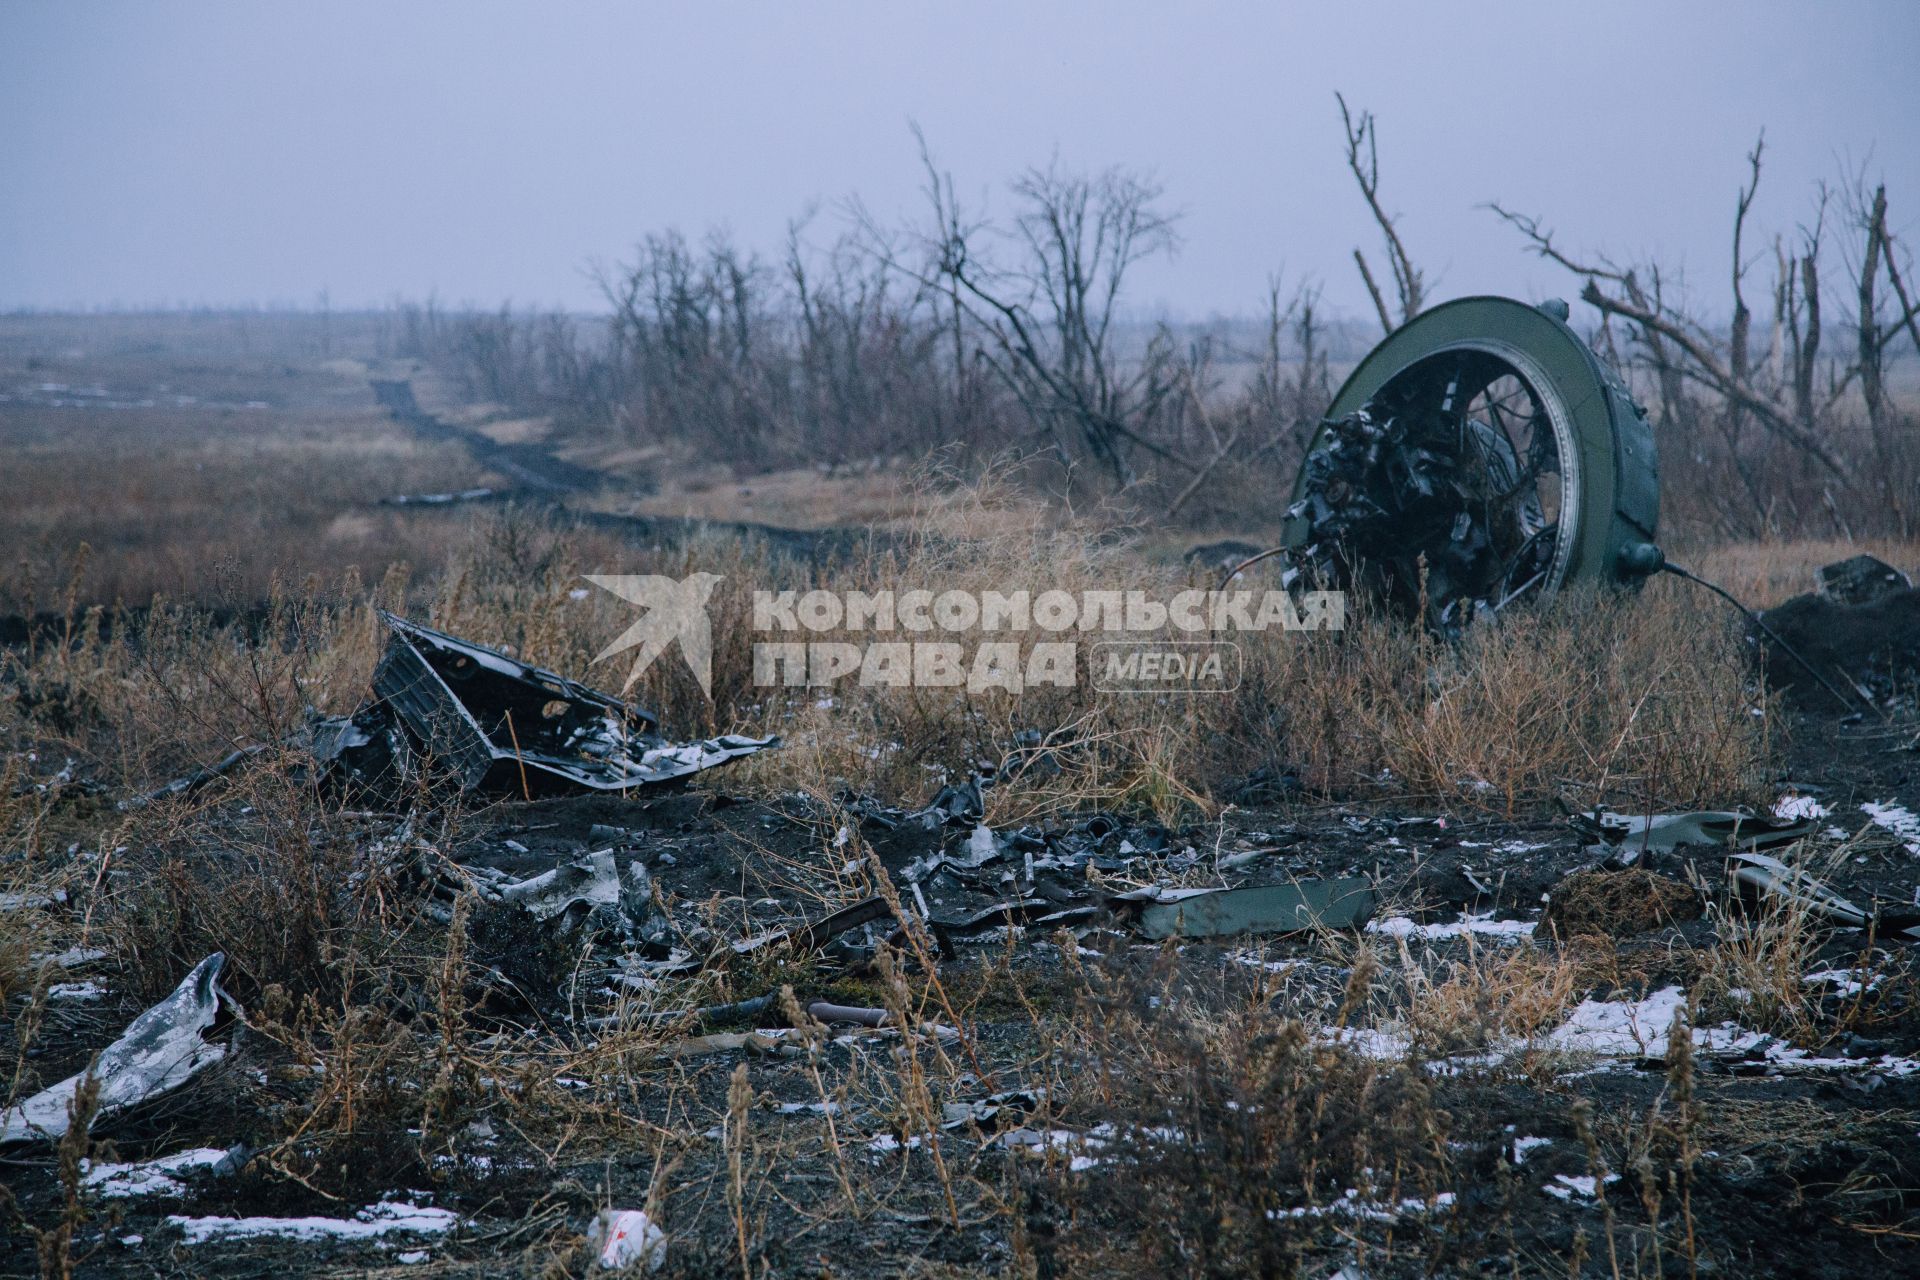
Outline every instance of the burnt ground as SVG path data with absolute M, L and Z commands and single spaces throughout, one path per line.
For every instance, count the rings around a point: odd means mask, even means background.
M 1185 830 L 1090 814 L 1002 836 L 1009 851 L 983 866 L 926 873 L 930 857 L 966 858 L 973 831 L 877 808 L 743 800 L 713 789 L 495 805 L 465 814 L 443 853 L 521 879 L 597 847 L 646 864 L 668 910 L 633 963 L 485 909 L 475 917 L 469 1016 L 476 1046 L 429 1126 L 418 1080 L 367 1074 L 368 1112 L 349 1137 L 283 1142 L 321 1067 L 234 1018 L 219 1030 L 229 1056 L 179 1091 L 100 1123 L 94 1160 L 133 1163 L 190 1148 L 233 1149 L 235 1168 L 120 1199 L 85 1190 L 73 1248 L 83 1274 L 257 1275 L 383 1269 L 468 1275 L 591 1269 L 579 1239 L 598 1209 L 649 1206 L 669 1231 L 665 1275 L 732 1274 L 744 1230 L 754 1275 L 1281 1273 L 1386 1275 L 1443 1272 L 1591 1273 L 1652 1265 L 1647 1204 L 1661 1211 L 1665 1264 L 1686 1273 L 1685 1233 L 1699 1274 L 1920 1275 L 1920 1031 L 1906 941 L 1843 928 L 1813 933 L 1805 971 L 1853 971 L 1871 993 L 1813 995 L 1812 1069 L 1782 1063 L 1791 1035 L 1695 1054 L 1691 1146 L 1673 1142 L 1679 1078 L 1660 1056 L 1501 1051 L 1466 1020 L 1375 1062 L 1357 1040 L 1276 1095 L 1241 1077 L 1259 1054 L 1182 1060 L 1193 1026 L 1351 1021 L 1352 935 L 1274 935 L 1152 943 L 1109 895 L 1137 884 L 1257 884 L 1356 875 L 1376 880 L 1389 959 L 1400 937 L 1436 976 L 1452 962 L 1527 954 L 1576 964 L 1590 1000 L 1693 985 L 1733 911 L 1718 849 L 1645 855 L 1629 873 L 1565 818 L 1437 814 L 1389 805 L 1254 804 Z M 1808 849 L 1830 885 L 1853 900 L 1896 909 L 1915 902 L 1920 855 L 1868 820 L 1861 803 L 1920 805 L 1915 731 L 1790 711 L 1787 782 L 1827 810 Z M 896 926 L 890 912 L 810 953 L 781 941 L 740 954 L 730 944 L 819 917 L 879 886 L 874 857 L 899 884 L 919 865 L 939 997 L 910 944 L 902 962 L 925 1021 L 913 1033 L 841 1026 L 807 1037 L 724 1038 L 791 1022 L 778 1008 L 645 1022 L 645 1012 L 722 1005 L 792 986 L 800 1000 L 883 1007 L 892 999 L 874 950 Z M 1340 1139 L 1325 1136 L 1328 1170 L 1307 1179 L 1247 1114 L 1335 1083 L 1351 1054 L 1374 1076 L 1350 1099 L 1373 1153 L 1342 1168 Z M 24 1066 L 30 1083 L 71 1073 L 148 1002 L 112 959 L 72 967 L 104 995 L 53 1000 Z M 342 1217 L 396 1200 L 453 1211 L 452 1231 L 361 1239 L 193 1238 L 175 1218 Z M 20 1223 L 47 1225 L 61 1216 L 62 1185 L 53 1151 L 23 1144 L 0 1154 Z M 6 1274 L 35 1271 L 34 1241 L 16 1225 L 0 1256 Z M 1045 900 L 1012 932 L 981 911 L 1010 899 Z M 941 1130 L 927 1118 L 1008 1091 L 1021 1095 Z M 1580 873 L 1599 871 L 1611 892 L 1568 905 Z M 368 844 L 396 835 L 398 818 L 356 817 Z M 1422 937 L 1419 924 L 1482 920 L 1466 937 Z M 625 1045 L 614 1069 L 594 1072 L 592 1044 Z M 1530 943 L 1500 937 L 1499 921 L 1534 922 Z M 1149 1088 L 1114 1085 L 1134 1054 Z M 1377 1024 L 1390 1027 L 1401 992 L 1381 996 Z M 620 991 L 627 1032 L 603 1025 Z M 729 1091 L 743 1078 L 752 1093 L 730 1116 Z M 1395 1129 L 1411 1113 L 1426 1127 L 1410 1141 Z M 206 823 L 246 821 L 213 803 Z

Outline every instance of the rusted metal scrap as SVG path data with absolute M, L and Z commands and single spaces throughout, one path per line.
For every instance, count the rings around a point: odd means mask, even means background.
M 310 729 L 310 750 L 335 780 L 376 788 L 413 775 L 424 762 L 455 780 L 461 789 L 533 797 L 573 791 L 619 791 L 673 781 L 776 745 L 779 738 L 728 735 L 679 744 L 659 736 L 657 719 L 649 712 L 506 654 L 382 612 L 392 637 L 372 679 L 372 699 L 350 716 L 318 719 Z

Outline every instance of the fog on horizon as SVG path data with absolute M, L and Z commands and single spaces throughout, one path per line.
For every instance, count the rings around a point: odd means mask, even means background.
M 1140 270 L 1132 308 L 1187 318 L 1256 311 L 1270 272 L 1322 282 L 1333 309 L 1359 318 L 1369 311 L 1349 255 L 1359 245 L 1378 261 L 1377 234 L 1344 166 L 1335 91 L 1378 115 L 1383 192 L 1437 300 L 1469 293 L 1570 294 L 1573 283 L 1480 206 L 1493 199 L 1544 217 L 1569 249 L 1655 256 L 1685 274 L 1704 311 L 1724 309 L 1731 210 L 1755 136 L 1765 128 L 1768 160 L 1748 244 L 1758 254 L 1812 213 L 1812 184 L 1857 171 L 1888 185 L 1895 236 L 1920 226 L 1920 92 L 1910 66 L 1920 46 L 1920 7 L 1883 0 L 1808 10 L 1786 4 L 1389 4 L 1366 6 L 983 4 L 929 6 L 379 5 L 357 1 L 307 9 L 236 4 L 11 5 L 0 9 L 0 310 L 245 304 L 352 307 L 434 295 L 447 302 L 597 308 L 589 263 L 619 261 L 646 232 L 725 227 L 743 247 L 777 255 L 788 221 L 817 205 L 812 235 L 830 238 L 852 194 L 889 220 L 918 212 L 919 169 L 909 125 L 918 122 L 966 201 L 1005 214 L 1008 178 L 1051 157 L 1083 170 L 1118 163 L 1155 172 L 1182 215 L 1179 256 Z

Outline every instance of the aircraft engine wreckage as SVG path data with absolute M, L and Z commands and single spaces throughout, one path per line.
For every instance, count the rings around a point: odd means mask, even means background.
M 1437 306 L 1392 333 L 1359 364 L 1335 397 L 1298 473 L 1284 528 L 1290 578 L 1362 590 L 1410 617 L 1424 606 L 1427 625 L 1451 636 L 1471 619 L 1584 580 L 1632 584 L 1657 570 L 1658 477 L 1653 437 L 1643 408 L 1567 323 L 1568 307 L 1555 299 L 1535 307 L 1501 297 L 1472 297 Z

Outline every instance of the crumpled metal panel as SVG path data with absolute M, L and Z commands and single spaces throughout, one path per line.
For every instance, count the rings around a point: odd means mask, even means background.
M 118 1039 L 102 1050 L 92 1070 L 100 1085 L 97 1118 L 171 1091 L 225 1055 L 225 1045 L 205 1042 L 203 1036 L 216 1020 L 223 995 L 217 981 L 226 957 L 217 951 L 196 965 L 170 995 L 135 1018 Z M 68 1131 L 70 1106 L 86 1071 L 63 1080 L 0 1114 L 0 1143 L 59 1138 Z
M 377 705 L 405 726 L 416 745 L 437 768 L 453 774 L 463 789 L 546 794 L 580 788 L 615 791 L 678 779 L 778 744 L 778 738 L 728 735 L 690 743 L 672 743 L 656 735 L 654 715 L 545 669 L 383 612 L 393 637 L 372 679 Z

